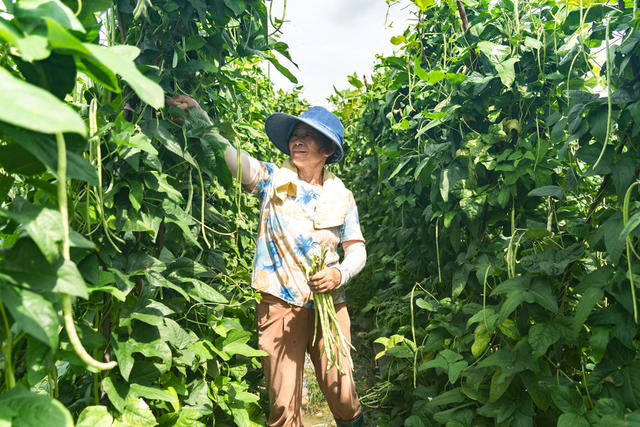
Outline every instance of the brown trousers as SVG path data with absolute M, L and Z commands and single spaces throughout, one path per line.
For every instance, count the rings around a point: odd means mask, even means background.
M 261 302 L 257 306 L 256 310 L 259 344 L 259 348 L 269 354 L 262 358 L 266 386 L 268 391 L 270 412 L 267 426 L 301 427 L 301 406 L 305 352 L 309 353 L 315 369 L 316 378 L 334 417 L 339 420 L 350 420 L 358 416 L 362 410 L 356 391 L 351 370 L 346 368 L 343 375 L 334 367 L 327 372 L 327 359 L 322 354 L 323 339 L 319 327 L 315 344 L 313 344 L 314 326 L 314 310 L 292 305 L 274 296 L 263 293 Z M 335 305 L 339 326 L 345 336 L 350 340 L 350 321 L 346 303 Z M 345 360 L 342 366 L 347 366 L 349 362 Z

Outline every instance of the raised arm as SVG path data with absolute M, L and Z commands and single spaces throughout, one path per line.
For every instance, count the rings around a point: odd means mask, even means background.
M 213 125 L 208 115 L 194 99 L 188 96 L 180 94 L 165 100 L 167 105 L 176 107 L 184 110 L 187 117 L 193 118 L 205 124 Z M 260 162 L 256 159 L 241 151 L 241 180 L 242 184 L 250 184 L 254 183 L 260 170 Z M 210 135 L 227 145 L 225 152 L 225 161 L 233 176 L 237 176 L 237 151 L 227 139 L 217 133 L 209 132 L 203 135 Z M 176 120 L 180 122 L 181 118 Z

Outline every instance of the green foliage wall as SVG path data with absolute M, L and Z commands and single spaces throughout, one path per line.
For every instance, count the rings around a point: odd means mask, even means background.
M 400 53 L 381 59 L 372 83 L 365 85 L 352 78 L 355 89 L 334 96 L 348 129 L 349 152 L 343 171 L 357 199 L 369 255 L 368 265 L 350 289 L 359 311 L 354 321 L 374 344 L 370 351 L 370 368 L 375 372 L 362 399 L 378 425 L 561 425 L 632 425 L 640 419 L 637 294 L 638 276 L 638 151 L 640 128 L 640 15 L 632 2 L 601 3 L 567 1 L 416 1 L 418 22 L 393 39 Z
M 254 336 L 253 293 L 248 285 L 258 202 L 239 193 L 221 156 L 224 145 L 211 136 L 201 137 L 206 128 L 194 116 L 178 125 L 181 111 L 163 110 L 165 95 L 187 93 L 199 101 L 215 121 L 215 129 L 260 159 L 271 155 L 260 128 L 268 114 L 279 109 L 298 113 L 304 106 L 296 94 L 277 94 L 256 63 L 264 58 L 290 77 L 273 52 L 288 56 L 286 45 L 267 33 L 268 12 L 264 2 L 255 0 L 122 0 L 114 1 L 4 0 L 0 20 L 0 336 L 2 343 L 0 385 L 0 423 L 10 425 L 134 425 L 258 425 L 264 422 L 260 402 L 261 371 Z

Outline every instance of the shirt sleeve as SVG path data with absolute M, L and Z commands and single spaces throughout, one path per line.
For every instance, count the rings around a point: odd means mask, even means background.
M 344 224 L 342 226 L 340 232 L 340 243 L 353 240 L 365 241 L 361 230 L 357 207 L 352 192 L 348 191 L 348 209 Z
M 263 200 L 266 193 L 271 186 L 274 174 L 277 168 L 277 167 L 274 163 L 266 162 L 260 162 L 252 182 L 243 185 L 244 190 L 247 192 L 258 196 L 260 200 Z

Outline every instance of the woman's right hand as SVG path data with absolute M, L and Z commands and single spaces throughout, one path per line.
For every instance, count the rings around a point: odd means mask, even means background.
M 193 107 L 197 108 L 200 114 L 203 114 L 206 120 L 210 122 L 210 120 L 207 114 L 201 107 L 197 101 L 190 97 L 182 94 L 179 94 L 172 97 L 167 97 L 165 101 L 166 101 L 166 105 L 179 108 L 185 111 L 186 116 L 190 117 L 189 113 L 188 108 Z M 182 125 L 185 121 L 180 117 L 174 117 L 174 119 L 178 124 Z

